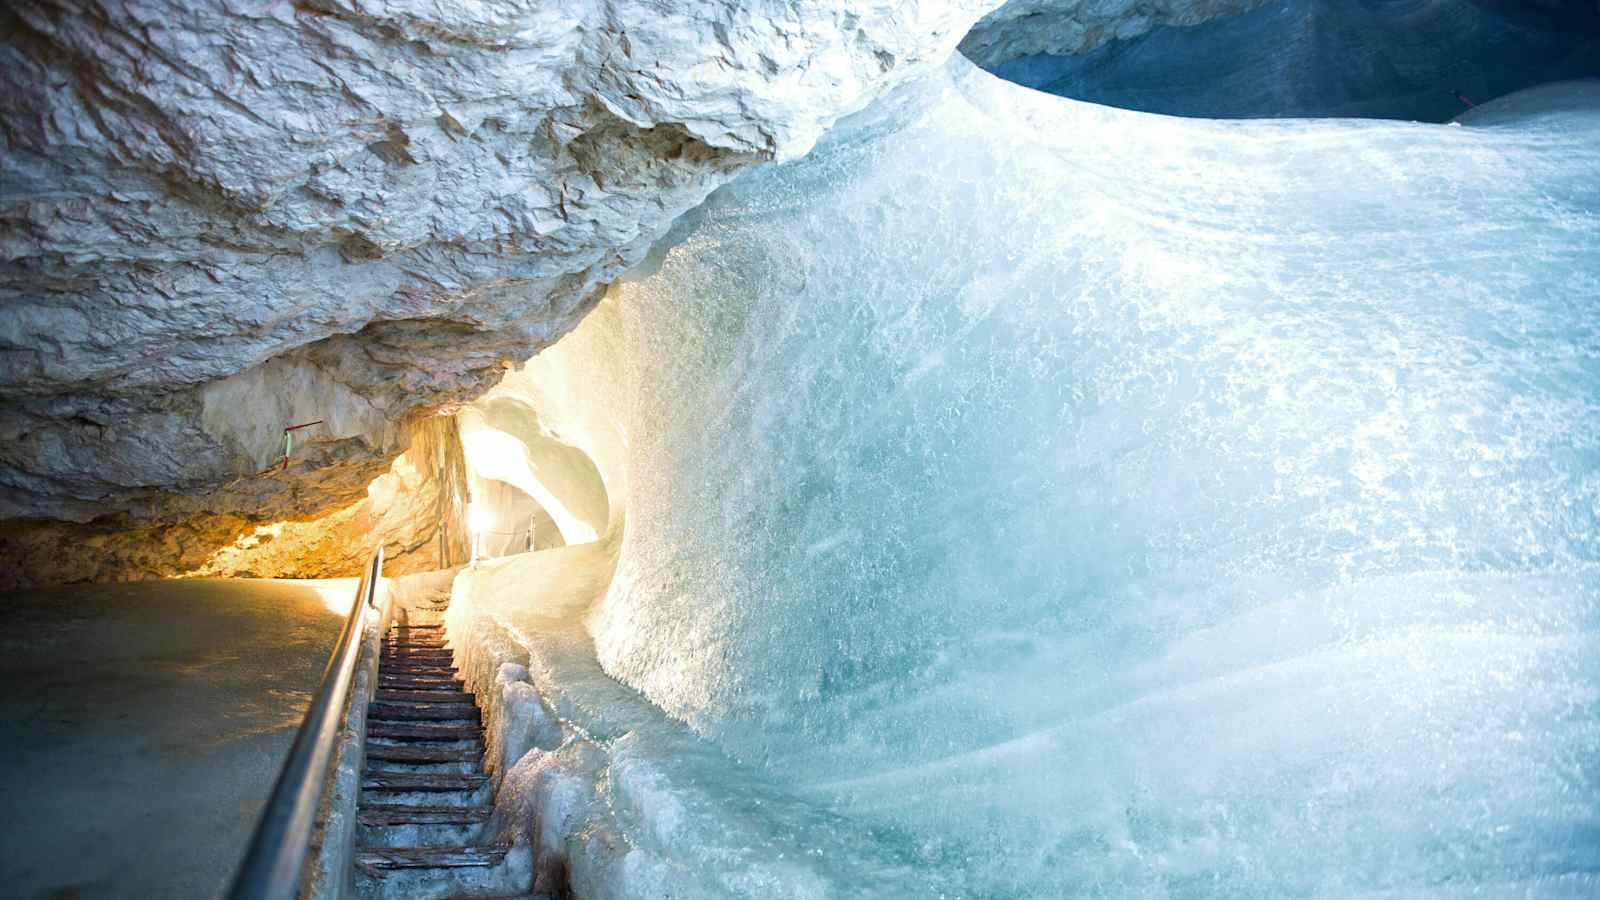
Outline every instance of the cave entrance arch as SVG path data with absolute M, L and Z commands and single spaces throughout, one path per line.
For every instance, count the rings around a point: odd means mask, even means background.
M 502 508 L 510 515 L 521 515 L 534 505 L 549 519 L 553 533 L 550 546 L 586 543 L 596 540 L 605 532 L 611 505 L 599 470 L 586 453 L 548 433 L 533 406 L 516 397 L 497 396 L 461 410 L 457 419 L 475 502 L 484 503 L 491 517 L 490 530 L 517 531 L 506 527 L 496 510 Z M 513 491 L 528 498 L 525 503 L 507 491 Z M 512 523 L 523 528 L 521 540 L 526 541 L 525 523 Z
M 474 501 L 482 509 L 487 524 L 481 537 L 478 551 L 480 558 L 491 558 L 564 546 L 566 542 L 551 515 L 536 499 L 512 483 L 495 479 L 474 479 L 472 490 Z

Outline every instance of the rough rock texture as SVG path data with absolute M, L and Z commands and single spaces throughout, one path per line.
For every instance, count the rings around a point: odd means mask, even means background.
M 605 283 L 634 262 L 676 216 L 748 165 L 804 153 L 827 126 L 906 75 L 940 62 L 994 0 L 689 2 L 587 1 L 554 6 L 523 0 L 462 5 L 419 2 L 56 0 L 9 5 L 0 15 L 0 142 L 0 517 L 90 521 L 107 542 L 135 541 L 125 572 L 183 568 L 196 546 L 224 544 L 247 526 L 348 507 L 403 449 L 409 419 L 477 395 L 499 379 L 505 360 L 525 359 L 572 327 Z M 285 473 L 256 477 L 278 457 L 284 426 L 320 418 Z M 7 534 L 82 534 L 36 523 Z
M 446 524 L 446 560 L 461 561 L 468 553 L 465 524 L 466 470 L 453 418 L 436 416 L 417 421 L 408 442 L 411 447 L 364 487 L 362 499 L 320 517 L 267 523 L 238 516 L 201 514 L 170 521 L 140 521 L 122 513 L 85 524 L 44 520 L 15 520 L 0 524 L 0 591 L 38 583 L 125 580 L 183 575 L 316 578 L 345 576 L 358 571 L 379 539 L 385 544 L 385 574 L 400 575 L 439 567 L 439 527 Z
M 1160 25 L 1193 25 L 1216 18 L 1243 13 L 1266 4 L 1269 0 L 1013 0 L 980 20 L 960 43 L 960 51 L 979 66 L 988 67 L 1016 58 L 1037 54 L 1067 55 L 1086 52 L 1115 39 L 1125 39 L 1141 35 Z
M 415 430 L 408 450 L 396 459 L 388 471 L 370 483 L 365 499 L 314 521 L 277 523 L 256 528 L 214 553 L 191 575 L 319 578 L 334 577 L 360 570 L 378 539 L 385 545 L 385 574 L 396 576 L 442 569 L 466 559 L 470 551 L 465 520 L 467 473 L 453 418 L 436 416 L 423 421 Z

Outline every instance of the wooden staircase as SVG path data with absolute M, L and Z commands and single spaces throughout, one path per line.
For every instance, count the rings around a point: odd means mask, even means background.
M 492 811 L 492 787 L 483 769 L 484 742 L 479 707 L 458 677 L 441 625 L 399 625 L 393 626 L 383 640 L 376 693 L 368 711 L 365 763 L 358 806 L 354 882 L 357 896 L 369 898 L 528 897 L 533 874 L 527 851 L 482 842 L 483 832 Z

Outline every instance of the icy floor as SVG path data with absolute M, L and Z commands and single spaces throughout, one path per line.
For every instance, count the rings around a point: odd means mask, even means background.
M 0 894 L 13 897 L 219 897 L 229 881 L 340 628 L 356 583 L 352 579 L 311 582 L 184 580 L 84 586 L 9 594 L 0 599 Z
M 1563 85 L 1486 106 L 1457 126 L 1368 121 L 1212 121 L 1175 119 L 1080 104 L 1006 84 L 961 62 L 854 118 L 805 159 L 742 178 L 683 225 L 674 245 L 530 370 L 550 398 L 583 384 L 590 420 L 549 421 L 566 442 L 591 450 L 627 519 L 614 574 L 503 566 L 504 584 L 474 584 L 492 627 L 455 612 L 520 665 L 566 725 L 563 751 L 529 758 L 528 784 L 573 777 L 612 811 L 605 851 L 575 846 L 574 872 L 627 873 L 618 848 L 694 867 L 635 868 L 687 896 L 1203 897 L 1592 895 L 1600 889 L 1600 205 L 1600 83 Z M 569 591 L 574 578 L 599 599 L 553 649 L 519 606 Z M 590 636 L 605 673 L 633 690 L 624 698 L 584 660 Z M 682 723 L 713 747 L 679 750 Z M 744 799 L 788 796 L 769 817 Z

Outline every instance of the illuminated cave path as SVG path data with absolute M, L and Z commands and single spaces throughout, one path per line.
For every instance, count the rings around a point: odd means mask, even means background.
M 0 799 L 0 895 L 19 897 L 219 897 L 234 871 L 332 648 L 355 590 L 355 580 L 294 581 L 188 579 L 85 585 L 0 595 Z
M 527 895 L 532 879 L 531 869 L 521 857 L 507 858 L 510 848 L 482 842 L 492 811 L 493 787 L 484 772 L 484 745 L 481 716 L 475 697 L 460 680 L 440 624 L 398 624 L 386 635 L 380 660 L 378 686 L 367 717 L 365 760 L 358 811 L 354 880 L 358 896 L 406 898 Z

